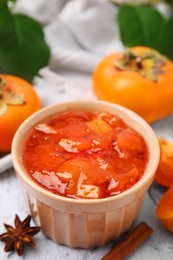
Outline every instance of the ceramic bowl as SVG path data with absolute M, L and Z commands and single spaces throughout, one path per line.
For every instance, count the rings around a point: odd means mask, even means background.
M 108 102 L 100 101 L 75 101 L 69 102 L 59 103 L 55 105 L 44 108 L 30 116 L 18 129 L 13 140 L 12 149 L 12 153 L 13 163 L 16 173 L 24 188 L 27 200 L 32 217 L 35 218 L 37 224 L 41 225 L 43 233 L 48 237 L 58 243 L 73 247 L 87 248 L 95 246 L 101 246 L 110 241 L 117 239 L 123 232 L 127 231 L 138 216 L 146 191 L 152 183 L 159 160 L 159 147 L 157 139 L 152 129 L 143 119 L 133 112 L 123 107 Z M 41 122 L 49 119 L 59 114 L 70 110 L 97 111 L 107 111 L 117 115 L 123 119 L 128 125 L 137 131 L 142 135 L 148 146 L 149 154 L 149 160 L 144 175 L 134 186 L 118 195 L 101 199 L 75 199 L 63 197 L 52 193 L 39 186 L 27 173 L 24 168 L 21 158 L 21 153 L 23 145 L 31 129 L 35 125 Z

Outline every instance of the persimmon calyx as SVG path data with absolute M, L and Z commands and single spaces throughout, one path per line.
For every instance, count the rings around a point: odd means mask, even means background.
M 4 80 L 5 79 L 0 78 L 0 116 L 2 116 L 6 111 L 8 107 L 8 105 L 24 105 L 26 103 L 25 98 L 23 94 L 20 94 L 16 93 L 12 90 L 10 88 Z
M 158 75 L 164 73 L 163 66 L 165 63 L 165 57 L 161 55 L 156 51 L 151 50 L 144 53 L 140 56 L 138 55 L 134 52 L 130 50 L 127 50 L 124 54 L 122 58 L 118 59 L 114 62 L 114 66 L 118 69 L 124 71 L 133 71 L 138 73 L 142 76 L 151 81 L 156 82 L 158 81 Z

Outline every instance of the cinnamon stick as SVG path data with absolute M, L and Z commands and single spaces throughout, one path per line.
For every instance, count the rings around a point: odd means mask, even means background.
M 101 260 L 112 260 L 116 259 L 117 260 L 121 260 L 125 259 L 125 257 L 129 256 L 135 249 L 143 243 L 146 239 L 150 237 L 150 236 L 153 232 L 153 229 L 146 224 L 145 222 L 142 222 L 137 226 L 121 241 L 102 258 Z

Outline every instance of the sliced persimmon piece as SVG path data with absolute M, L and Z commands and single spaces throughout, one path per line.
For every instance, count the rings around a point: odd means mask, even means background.
M 68 160 L 63 163 L 59 168 L 57 174 L 60 178 L 61 179 L 63 179 L 63 181 L 69 181 L 69 180 L 68 176 L 72 176 L 71 177 L 70 179 L 75 182 L 79 182 L 78 181 L 81 171 L 81 166 L 82 168 L 81 161 L 77 158 L 72 158 Z
M 88 127 L 94 131 L 96 133 L 100 135 L 102 135 L 106 134 L 110 131 L 112 130 L 111 126 L 103 120 L 99 119 L 96 119 L 92 120 L 86 123 Z
M 142 153 L 144 149 L 145 145 L 143 138 L 134 130 L 128 128 L 120 132 L 115 143 L 118 147 L 121 152 L 131 152 Z
M 116 115 L 114 115 L 108 112 L 101 112 L 97 114 L 97 119 L 99 119 L 103 120 L 108 123 L 111 127 L 115 128 L 118 127 L 125 128 L 127 127 L 125 123 L 121 118 Z
M 59 168 L 58 172 L 56 174 L 62 182 L 68 183 L 66 190 L 66 195 L 75 195 L 77 192 L 77 186 L 78 180 L 80 176 L 81 171 L 80 162 L 80 161 L 75 158 L 73 158 L 69 160 L 64 162 Z
M 67 172 L 72 174 L 71 180 L 76 183 L 76 186 L 80 181 L 79 187 L 81 184 L 85 184 L 96 185 L 96 183 L 100 183 L 103 182 L 112 176 L 114 173 L 113 169 L 110 166 L 108 162 L 104 161 L 99 157 L 94 158 L 89 155 L 85 155 L 87 156 L 79 156 L 71 159 L 65 162 L 60 166 L 59 171 L 61 173 L 67 173 Z M 83 178 L 82 176 L 81 174 L 83 174 Z
M 36 130 L 42 132 L 46 134 L 57 134 L 57 131 L 55 130 L 56 129 L 46 124 L 42 123 L 43 124 L 38 124 L 35 128 Z
M 173 186 L 172 180 L 171 180 L 166 176 L 164 174 L 160 169 L 157 169 L 155 176 L 155 181 L 159 184 L 168 188 L 172 186 Z
M 139 174 L 139 170 L 137 168 L 133 168 L 128 171 L 121 174 L 116 174 L 115 177 L 110 180 L 109 183 L 108 189 L 111 195 L 114 195 L 121 192 L 126 190 L 132 186 L 140 179 Z
M 156 172 L 155 179 L 158 183 L 167 187 L 169 187 L 173 186 L 173 143 L 170 142 L 163 138 L 160 138 L 159 141 L 161 154 L 160 156 L 160 160 L 157 171 Z
M 65 138 L 61 138 L 58 143 L 66 152 L 73 153 L 78 153 L 82 151 L 86 151 L 95 148 L 95 149 L 100 148 L 100 150 L 103 148 L 107 148 L 108 146 L 108 144 L 106 142 L 105 143 L 103 138 L 103 142 L 101 138 L 99 139 L 100 135 L 97 139 L 99 140 L 92 139 L 91 137 L 93 136 L 89 136 L 85 137 L 81 137 Z
M 80 142 L 71 140 L 66 138 L 61 138 L 59 142 L 58 143 L 65 151 L 70 152 L 77 153 L 79 152 L 78 147 L 80 144 Z
M 77 190 L 77 196 L 83 198 L 87 198 L 91 199 L 91 198 L 95 199 L 100 197 L 100 189 L 99 187 L 94 185 L 83 184 L 79 186 Z
M 61 167 L 60 166 L 59 171 L 56 175 L 64 182 L 68 182 L 68 186 L 66 190 L 66 194 L 69 195 L 76 195 L 77 197 L 90 198 L 99 198 L 100 194 L 100 189 L 97 185 L 90 183 L 92 184 L 84 183 L 87 182 L 90 178 L 90 182 L 95 182 L 94 179 L 98 180 L 98 174 L 104 170 L 101 170 L 97 164 L 98 163 L 91 158 L 93 157 L 88 156 L 87 158 L 83 157 L 84 158 L 73 158 L 63 163 Z M 103 177 L 104 179 L 106 178 L 105 173 Z M 99 171 L 99 173 L 96 172 Z
M 156 215 L 162 224 L 166 227 L 172 232 L 173 232 L 173 187 L 172 187 L 170 188 L 169 188 L 165 194 L 164 194 L 159 203 L 157 206 L 156 211 Z

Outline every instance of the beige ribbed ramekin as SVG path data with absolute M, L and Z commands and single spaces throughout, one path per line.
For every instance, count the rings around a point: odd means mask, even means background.
M 151 127 L 140 117 L 133 112 L 125 108 L 108 102 L 100 101 L 75 101 L 61 103 L 42 109 L 29 117 L 18 129 L 13 140 L 12 151 L 13 162 L 16 173 L 24 188 L 29 207 L 31 214 L 41 226 L 44 234 L 56 242 L 62 244 L 72 247 L 79 247 L 86 248 L 103 245 L 108 242 L 117 238 L 130 227 L 133 222 L 137 217 L 141 207 L 146 191 L 152 182 L 159 160 L 159 147 L 157 139 Z M 142 178 L 130 189 L 118 195 L 112 197 L 101 199 L 74 199 L 62 197 L 52 193 L 39 186 L 26 172 L 23 166 L 21 158 L 21 153 L 23 145 L 31 129 L 35 125 L 68 110 L 103 111 L 108 111 L 119 116 L 130 126 L 139 132 L 143 137 L 148 145 L 149 153 L 149 161 L 147 165 L 146 170 Z

